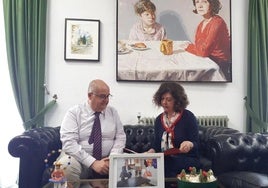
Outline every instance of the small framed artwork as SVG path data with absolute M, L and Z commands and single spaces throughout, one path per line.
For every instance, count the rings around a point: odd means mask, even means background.
M 65 47 L 64 58 L 65 60 L 82 61 L 99 61 L 100 51 L 100 20 L 82 19 L 65 18 Z
M 163 153 L 143 153 L 141 154 L 121 154 L 111 155 L 110 157 L 109 184 L 109 188 L 128 187 L 144 187 L 163 188 L 165 180 L 164 179 L 164 157 Z
M 164 81 L 197 82 L 219 82 L 221 83 L 232 82 L 232 77 L 231 20 L 231 0 L 196 1 L 186 0 L 149 0 L 145 1 L 139 0 L 117 0 L 117 30 L 116 51 L 117 56 L 116 65 L 116 69 L 117 81 L 127 81 L 160 82 Z

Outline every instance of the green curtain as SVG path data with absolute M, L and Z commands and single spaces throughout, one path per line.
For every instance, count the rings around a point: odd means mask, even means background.
M 46 37 L 46 22 L 47 0 L 3 0 L 3 4 L 5 25 L 6 42 L 8 63 L 11 80 L 15 98 L 18 109 L 24 124 L 24 128 L 27 129 L 44 126 L 44 113 L 56 103 L 56 97 L 46 105 L 44 100 L 45 94 L 44 90 L 45 70 L 45 59 Z
M 245 100 L 247 112 L 247 132 L 267 132 L 268 122 L 268 62 L 268 0 L 249 0 L 248 28 L 248 69 L 247 92 L 247 97 L 245 97 Z

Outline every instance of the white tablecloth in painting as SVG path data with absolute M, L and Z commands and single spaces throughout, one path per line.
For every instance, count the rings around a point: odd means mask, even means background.
M 209 58 L 200 57 L 192 54 L 181 49 L 180 45 L 183 41 L 173 41 L 173 50 L 174 50 L 172 55 L 165 55 L 160 52 L 160 41 L 148 41 L 144 42 L 149 49 L 143 50 L 138 50 L 132 49 L 130 45 L 134 43 L 125 41 L 128 45 L 127 46 L 128 50 L 124 53 L 118 54 L 118 64 L 117 70 L 118 80 L 162 81 L 215 81 L 217 82 L 226 81 L 223 75 L 219 70 L 219 66 L 213 61 Z

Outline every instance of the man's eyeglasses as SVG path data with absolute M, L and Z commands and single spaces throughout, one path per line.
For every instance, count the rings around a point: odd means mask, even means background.
M 104 95 L 106 94 L 101 94 L 91 93 L 94 95 L 98 97 L 103 100 L 108 99 L 111 97 L 113 96 L 110 94 Z

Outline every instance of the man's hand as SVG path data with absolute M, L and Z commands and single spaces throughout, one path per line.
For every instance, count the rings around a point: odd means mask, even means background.
M 98 173 L 102 175 L 108 174 L 109 172 L 109 159 L 107 156 L 106 158 L 102 158 L 104 159 L 94 161 L 92 165 L 91 166 L 92 169 Z

